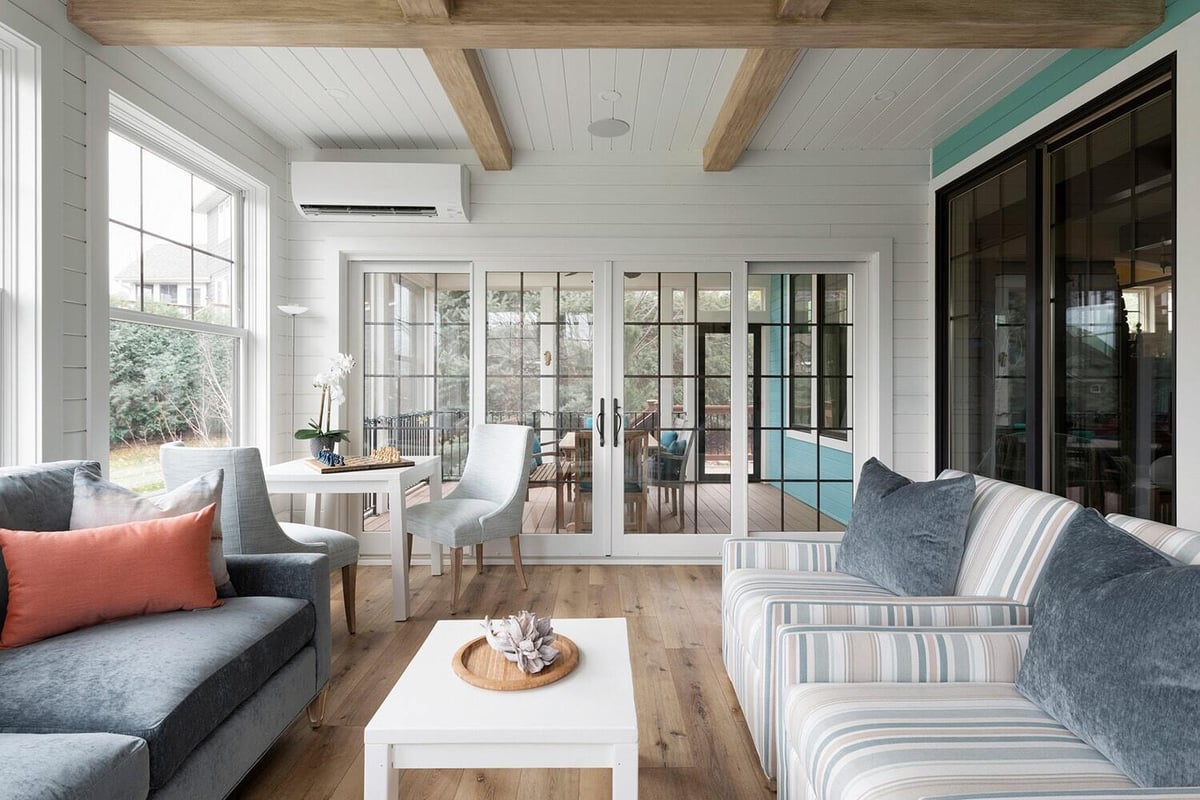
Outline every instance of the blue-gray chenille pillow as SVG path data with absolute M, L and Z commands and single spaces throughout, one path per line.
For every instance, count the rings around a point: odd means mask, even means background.
M 1136 538 L 1106 522 L 1097 511 L 1088 510 L 1075 516 L 1051 555 L 1035 605 L 1030 645 L 1018 677 L 1018 691 L 1099 752 L 1142 787 L 1199 786 L 1200 778 L 1200 566 L 1178 566 Z
M 849 523 L 836 559 L 836 570 L 865 579 L 902 596 L 948 596 L 953 594 L 964 549 L 966 533 L 976 488 L 973 476 L 917 483 L 891 470 L 876 459 L 872 458 L 863 465 Z

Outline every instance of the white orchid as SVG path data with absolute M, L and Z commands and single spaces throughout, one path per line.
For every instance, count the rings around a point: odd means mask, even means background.
M 344 353 L 339 353 L 331 357 L 329 372 L 339 380 L 347 376 L 356 364 L 356 361 L 353 355 Z
M 329 393 L 330 403 L 335 406 L 340 406 L 345 402 L 346 396 L 345 392 L 340 384 L 335 383 L 329 386 Z
M 330 430 L 332 408 L 345 402 L 346 394 L 341 384 L 356 364 L 355 358 L 350 354 L 338 353 L 331 357 L 327 368 L 315 374 L 312 380 L 312 386 L 321 390 L 319 411 L 316 419 L 310 421 L 309 426 L 295 432 L 294 437 L 300 440 L 330 438 L 336 441 L 347 440 L 349 431 L 345 429 Z

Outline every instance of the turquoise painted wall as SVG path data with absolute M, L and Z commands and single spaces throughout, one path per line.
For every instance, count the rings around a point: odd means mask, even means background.
M 832 480 L 852 481 L 853 475 L 852 454 L 829 446 L 818 447 L 812 443 L 788 437 L 783 430 L 764 431 L 761 477 L 764 482 L 784 491 L 843 524 L 849 521 L 853 492 L 852 483 L 826 483 Z M 767 378 L 763 393 L 763 423 L 765 427 L 780 427 L 782 422 L 784 398 L 782 380 Z M 783 361 L 782 337 L 778 328 L 770 328 L 764 343 L 768 375 L 780 375 Z M 777 323 L 784 319 L 783 276 L 772 276 L 770 295 L 770 321 Z M 821 484 L 816 482 L 819 457 Z
M 979 116 L 935 146 L 932 155 L 932 175 L 936 177 L 1102 73 L 1200 11 L 1200 0 L 1166 0 L 1165 17 L 1163 24 L 1131 46 L 1123 49 L 1077 49 L 1065 54 Z

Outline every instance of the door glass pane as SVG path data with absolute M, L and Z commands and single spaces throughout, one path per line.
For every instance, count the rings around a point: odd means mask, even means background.
M 726 273 L 627 273 L 623 275 L 624 345 L 622 409 L 624 424 L 621 459 L 624 530 L 629 533 L 727 533 L 730 529 L 729 493 L 731 446 L 730 406 L 731 378 L 730 274 Z
M 761 349 L 750 382 L 750 434 L 758 474 L 750 473 L 749 528 L 752 532 L 842 530 L 849 519 L 853 455 L 851 446 L 853 391 L 853 277 L 848 274 L 790 274 L 762 276 L 764 314 L 751 312 L 752 332 Z
M 594 302 L 593 275 L 589 272 L 493 272 L 487 274 L 485 421 L 529 425 L 536 431 L 523 524 L 523 532 L 549 534 L 591 531 L 593 506 L 593 404 Z
M 1023 162 L 979 183 L 949 200 L 948 352 L 949 467 L 1025 485 L 1027 481 L 1025 361 L 1028 334 L 1026 311 L 1031 270 L 1028 262 L 1026 168 Z
M 401 455 L 441 455 L 442 479 L 449 482 L 446 492 L 463 473 L 469 438 L 469 382 L 470 340 L 466 310 L 470 304 L 469 276 L 462 274 L 376 272 L 364 275 L 363 386 L 363 410 L 362 453 L 368 454 L 385 445 L 399 449 Z M 387 530 L 386 496 L 369 494 L 364 501 L 364 530 Z
M 1051 477 L 1054 491 L 1105 513 L 1118 512 L 1166 522 L 1173 521 L 1173 397 L 1174 223 L 1171 100 L 1169 92 L 1050 153 L 1054 190 L 1052 229 L 1055 374 L 1063 377 L 1055 382 L 1051 437 Z

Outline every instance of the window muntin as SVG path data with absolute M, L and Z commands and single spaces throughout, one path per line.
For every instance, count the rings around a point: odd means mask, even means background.
M 847 441 L 851 429 L 852 375 L 852 327 L 849 274 L 790 275 L 791 315 L 789 327 L 791 392 L 789 422 L 793 429 L 817 434 L 822 437 Z
M 235 304 L 239 268 L 235 260 L 238 193 L 219 186 L 167 160 L 118 133 L 110 131 L 109 232 L 109 264 L 110 304 L 114 307 L 229 326 L 240 324 L 240 314 Z
M 161 487 L 157 449 L 164 441 L 183 440 L 209 446 L 229 445 L 237 441 L 239 393 L 246 336 L 240 303 L 243 276 L 241 246 L 242 192 L 180 166 L 121 131 L 109 131 L 109 286 L 110 290 L 109 405 L 110 475 L 114 481 L 141 491 Z

